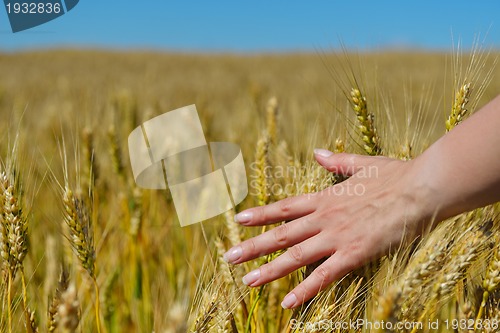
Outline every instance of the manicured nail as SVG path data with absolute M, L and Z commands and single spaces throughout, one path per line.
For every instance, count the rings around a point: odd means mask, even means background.
M 281 304 L 281 306 L 285 309 L 289 309 L 294 306 L 294 305 L 297 301 L 297 299 L 294 293 L 288 293 L 290 294 L 286 295 Z
M 242 255 L 242 250 L 241 246 L 236 246 L 227 251 L 223 256 L 224 261 L 229 262 L 227 263 L 232 263 L 238 260 Z
M 314 149 L 314 154 L 319 156 L 324 157 L 326 158 L 331 156 L 332 154 L 333 156 L 333 152 L 330 151 L 325 149 L 321 149 L 317 148 L 318 149 Z
M 244 212 L 241 212 L 236 215 L 235 214 L 234 220 L 239 223 L 244 223 L 249 222 L 252 218 L 253 214 L 252 213 L 247 211 L 242 211 Z
M 242 280 L 245 285 L 250 285 L 257 281 L 259 279 L 260 275 L 260 269 L 257 269 L 250 272 L 243 277 Z

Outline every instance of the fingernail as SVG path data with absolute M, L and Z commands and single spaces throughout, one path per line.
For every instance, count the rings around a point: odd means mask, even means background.
M 260 269 L 257 269 L 250 272 L 243 277 L 242 280 L 245 285 L 250 285 L 257 281 L 259 279 L 260 275 Z
M 289 309 L 294 306 L 294 305 L 297 301 L 297 299 L 294 293 L 288 293 L 290 294 L 286 295 L 281 304 L 281 306 L 285 309 Z
M 326 158 L 331 156 L 332 154 L 333 156 L 333 152 L 330 151 L 325 149 L 316 148 L 315 150 L 314 148 L 314 154 L 319 156 L 324 157 Z
M 232 263 L 239 259 L 242 255 L 242 250 L 241 246 L 236 246 L 227 251 L 223 256 L 224 261 L 229 262 L 227 263 Z
M 241 212 L 236 215 L 235 214 L 234 220 L 239 223 L 244 223 L 249 222 L 252 218 L 253 214 L 252 213 L 247 211 L 242 211 L 244 212 Z

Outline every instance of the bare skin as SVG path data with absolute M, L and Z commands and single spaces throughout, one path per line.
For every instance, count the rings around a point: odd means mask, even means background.
M 383 157 L 372 157 L 349 154 L 335 154 L 323 149 L 315 149 L 315 159 L 329 171 L 351 176 L 348 180 L 318 193 L 289 198 L 266 206 L 248 209 L 238 214 L 234 220 L 245 226 L 260 226 L 285 221 L 291 221 L 258 236 L 246 240 L 229 250 L 224 256 L 225 260 L 234 264 L 239 264 L 287 247 L 286 252 L 274 260 L 247 274 L 242 281 L 253 288 L 285 276 L 297 269 L 323 258 L 328 257 L 313 273 L 287 294 L 282 303 L 283 308 L 294 308 L 315 296 L 321 290 L 351 271 L 399 246 L 403 240 L 413 240 L 427 228 L 432 228 L 435 223 L 457 214 L 500 201 L 500 95 L 468 119 L 440 139 L 416 159 L 406 162 Z

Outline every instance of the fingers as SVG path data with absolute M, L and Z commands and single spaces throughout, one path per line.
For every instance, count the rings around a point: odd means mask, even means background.
M 224 259 L 228 262 L 233 264 L 237 264 L 286 248 L 303 241 L 319 233 L 320 230 L 315 228 L 310 222 L 312 217 L 311 215 L 283 224 L 277 227 L 255 237 L 251 238 L 228 250 L 224 255 Z
M 343 254 L 336 252 L 322 264 L 313 271 L 311 275 L 307 277 L 304 281 L 295 287 L 283 300 L 281 304 L 283 308 L 288 309 L 294 308 L 302 304 L 316 295 L 320 291 L 324 289 L 334 281 L 339 279 L 357 267 L 358 263 Z
M 322 149 L 316 149 L 314 150 L 316 161 L 329 171 L 340 175 L 351 176 L 361 170 L 377 163 L 382 159 L 386 159 L 384 157 L 374 156 L 368 156 L 343 153 L 335 154 L 330 151 Z
M 303 242 L 290 247 L 287 251 L 272 261 L 264 265 L 249 273 L 243 277 L 243 282 L 247 285 L 254 287 L 259 286 L 287 275 L 295 270 L 299 268 L 317 261 L 324 257 L 332 254 L 332 251 L 327 244 L 316 237 L 312 237 Z
M 315 208 L 313 197 L 315 196 L 310 194 L 287 198 L 271 204 L 264 206 L 252 208 L 241 212 L 235 216 L 235 221 L 246 226 L 252 226 L 265 225 L 287 220 L 295 219 L 314 212 Z

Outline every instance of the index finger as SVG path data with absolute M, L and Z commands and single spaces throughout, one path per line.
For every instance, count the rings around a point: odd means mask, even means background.
M 314 212 L 316 209 L 314 202 L 315 202 L 314 198 L 315 194 L 306 194 L 298 196 L 287 198 L 265 206 L 256 207 L 245 210 L 235 215 L 235 221 L 246 226 L 254 226 L 265 225 L 283 221 L 296 219 Z

